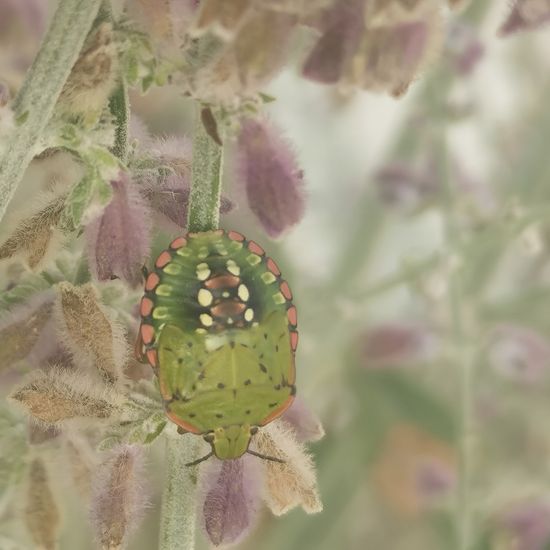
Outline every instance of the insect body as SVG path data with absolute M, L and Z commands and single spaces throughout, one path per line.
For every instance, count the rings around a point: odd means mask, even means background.
M 202 436 L 211 444 L 213 453 L 220 459 L 234 459 L 247 452 L 251 437 L 259 428 L 281 415 L 291 405 L 295 392 L 295 373 L 294 356 L 298 340 L 296 311 L 288 284 L 281 277 L 279 268 L 257 243 L 246 240 L 240 233 L 219 231 L 190 233 L 176 239 L 157 258 L 154 271 L 148 275 L 140 308 L 142 320 L 138 340 L 138 355 L 149 362 L 157 374 L 167 416 L 182 429 Z

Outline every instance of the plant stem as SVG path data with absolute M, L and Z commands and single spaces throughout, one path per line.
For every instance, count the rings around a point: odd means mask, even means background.
M 159 550 L 193 550 L 195 543 L 196 511 L 196 467 L 187 467 L 186 464 L 195 460 L 199 447 L 200 439 L 193 435 L 179 435 L 172 424 L 166 430 L 166 469 L 161 521 Z M 221 185 L 223 149 L 207 134 L 198 109 L 195 121 L 193 147 L 192 185 L 188 209 L 188 230 L 193 232 L 214 230 L 218 228 Z
M 14 102 L 15 115 L 17 126 L 12 134 L 0 159 L 0 221 L 3 217 L 7 207 L 32 158 L 39 152 L 38 146 L 45 128 L 52 116 L 56 103 L 101 5 L 102 0 L 61 0 L 39 51 Z
M 188 209 L 188 230 L 192 232 L 210 231 L 219 228 L 219 214 L 222 178 L 223 147 L 216 143 L 213 138 L 208 135 L 203 124 L 200 110 L 197 108 L 194 131 L 192 169 L 192 183 Z
M 182 435 L 177 433 L 174 425 L 170 425 L 165 429 L 166 449 L 166 471 L 161 516 L 159 550 L 193 550 L 195 546 L 196 514 L 196 483 L 197 467 L 189 467 L 185 465 L 196 458 L 199 441 L 195 435 Z
M 129 100 L 126 82 L 122 80 L 117 88 L 110 98 L 109 103 L 109 107 L 112 114 L 115 118 L 116 125 L 115 132 L 115 142 L 111 152 L 126 165 L 128 152 L 128 126 L 130 117 Z

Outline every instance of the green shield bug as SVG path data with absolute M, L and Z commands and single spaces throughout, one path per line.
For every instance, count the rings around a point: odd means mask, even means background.
M 295 353 L 298 341 L 297 316 L 290 289 L 276 264 L 256 242 L 247 240 L 238 232 L 218 230 L 200 233 L 189 233 L 174 240 L 169 247 L 158 256 L 153 271 L 146 277 L 145 290 L 140 307 L 141 320 L 136 351 L 139 358 L 150 363 L 158 377 L 167 416 L 184 431 L 202 435 L 212 448 L 212 454 L 221 459 L 235 459 L 247 452 L 251 437 L 263 426 L 280 416 L 292 403 L 295 393 Z

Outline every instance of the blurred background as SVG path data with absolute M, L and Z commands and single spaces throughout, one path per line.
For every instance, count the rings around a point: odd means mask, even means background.
M 302 79 L 297 63 L 284 69 L 265 91 L 276 98 L 266 109 L 293 145 L 306 177 L 307 210 L 304 220 L 278 241 L 270 241 L 252 218 L 228 160 L 226 193 L 239 207 L 222 219 L 222 227 L 238 230 L 261 243 L 278 262 L 291 284 L 299 312 L 300 342 L 297 359 L 299 393 L 324 424 L 326 438 L 312 445 L 325 511 L 312 517 L 297 510 L 277 519 L 266 511 L 252 536 L 237 548 L 269 550 L 375 550 L 458 550 L 466 529 L 471 529 L 469 550 L 544 550 L 550 548 L 550 169 L 550 28 L 499 37 L 498 32 L 510 10 L 509 0 L 476 0 L 462 13 L 449 14 L 443 54 L 424 70 L 404 97 L 396 99 L 368 92 L 349 93 Z M 0 79 L 18 82 L 34 55 L 54 2 L 0 2 Z M 184 135 L 190 133 L 191 105 L 171 86 L 131 96 L 132 110 L 156 135 Z M 60 549 L 93 549 L 85 511 L 59 464 L 55 471 L 66 506 Z M 147 458 L 151 508 L 129 547 L 138 550 L 156 548 L 162 467 L 162 445 L 156 445 Z M 198 547 L 209 547 L 203 538 Z

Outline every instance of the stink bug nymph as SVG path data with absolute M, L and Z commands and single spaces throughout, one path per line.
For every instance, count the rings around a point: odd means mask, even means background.
M 200 233 L 189 233 L 176 239 L 157 258 L 153 271 L 148 274 L 140 307 L 141 321 L 136 350 L 139 359 L 150 363 L 158 377 L 167 416 L 183 431 L 202 435 L 212 448 L 212 452 L 195 463 L 214 455 L 220 459 L 236 459 L 245 453 L 258 454 L 248 449 L 251 438 L 260 428 L 280 416 L 292 403 L 295 393 L 295 351 L 298 343 L 297 316 L 290 289 L 276 264 L 256 242 L 247 240 L 238 232 L 218 230 Z

